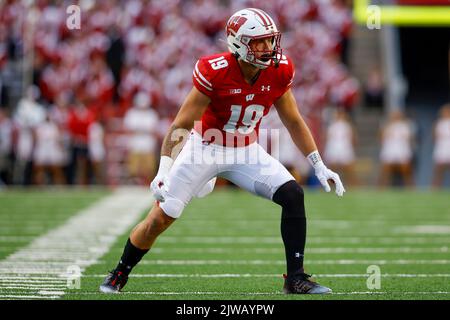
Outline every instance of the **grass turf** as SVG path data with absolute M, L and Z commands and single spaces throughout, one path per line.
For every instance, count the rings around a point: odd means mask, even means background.
M 282 275 L 285 270 L 283 246 L 279 230 L 280 210 L 277 205 L 239 190 L 220 189 L 203 199 L 195 199 L 186 209 L 181 218 L 159 238 L 150 252 L 135 269 L 123 293 L 118 295 L 105 295 L 98 292 L 98 286 L 107 272 L 115 266 L 128 236 L 128 232 L 119 237 L 109 252 L 83 273 L 80 290 L 67 290 L 64 299 L 177 299 L 184 300 L 207 299 L 287 299 L 450 299 L 450 257 L 448 247 L 450 240 L 450 196 L 448 192 L 421 192 L 397 190 L 380 191 L 372 190 L 349 190 L 344 198 L 314 190 L 305 190 L 308 222 L 308 232 L 305 262 L 307 272 L 314 274 L 318 282 L 332 288 L 335 294 L 323 296 L 281 295 Z M 11 241 L 2 242 L 1 258 L 25 245 L 35 237 L 60 224 L 80 209 L 106 194 L 106 192 L 78 191 L 45 191 L 17 192 L 0 193 L 0 218 L 8 223 L 0 227 L 0 236 Z M 381 288 L 372 290 L 367 287 L 368 265 L 378 265 L 381 270 Z M 24 237 L 21 241 L 14 242 L 12 236 Z
M 69 218 L 82 209 L 95 202 L 108 193 L 108 191 L 101 189 L 71 189 L 65 188 L 61 189 L 54 188 L 50 189 L 22 189 L 4 190 L 0 192 L 0 260 L 17 250 L 29 244 L 33 239 L 62 224 Z
M 309 224 L 305 264 L 308 272 L 313 273 L 319 282 L 332 288 L 336 294 L 324 296 L 288 296 L 280 294 L 283 281 L 281 275 L 285 271 L 283 246 L 279 230 L 280 208 L 270 202 L 238 190 L 219 190 L 204 199 L 195 199 L 187 208 L 180 219 L 158 239 L 152 250 L 135 269 L 123 293 L 119 295 L 104 295 L 97 293 L 98 286 L 107 271 L 115 266 L 120 255 L 128 234 L 123 235 L 100 261 L 86 270 L 81 290 L 68 292 L 64 299 L 271 299 L 450 299 L 448 244 L 450 240 L 450 202 L 448 193 L 427 193 L 404 191 L 349 191 L 342 200 L 331 194 L 310 190 L 306 190 L 306 205 Z M 368 290 L 367 285 L 367 267 L 372 264 L 380 266 L 382 275 L 380 290 Z M 421 277 L 407 277 L 406 274 L 422 274 Z M 389 276 L 393 274 L 404 276 Z M 442 274 L 447 276 L 432 276 Z

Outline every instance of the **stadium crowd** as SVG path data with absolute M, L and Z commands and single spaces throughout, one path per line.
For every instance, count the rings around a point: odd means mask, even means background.
M 224 27 L 229 15 L 243 7 L 258 7 L 271 13 L 283 32 L 282 48 L 296 63 L 296 75 L 293 92 L 315 136 L 320 137 L 323 110 L 329 107 L 338 108 L 349 112 L 358 102 L 359 84 L 349 73 L 346 66 L 348 41 L 352 26 L 351 12 L 345 0 L 285 0 L 271 1 L 237 0 L 128 0 L 81 0 L 77 2 L 81 9 L 80 29 L 70 30 L 66 24 L 66 9 L 73 1 L 9 1 L 0 3 L 0 89 L 1 97 L 0 120 L 0 184 L 82 183 L 108 183 L 111 173 L 104 165 L 113 159 L 120 158 L 109 145 L 123 145 L 127 164 L 123 166 L 132 183 L 147 183 L 154 172 L 161 140 L 184 97 L 192 86 L 192 69 L 196 60 L 201 56 L 226 50 Z M 24 93 L 18 103 L 11 103 L 3 75 L 8 65 L 27 60 L 30 68 L 23 70 L 23 79 L 30 73 L 31 83 L 22 89 Z M 108 142 L 110 134 L 115 143 Z M 349 150 L 348 159 L 354 157 Z
M 175 115 L 180 103 L 192 86 L 191 74 L 194 63 L 200 56 L 227 50 L 224 40 L 224 26 L 228 17 L 242 7 L 258 6 L 274 14 L 283 33 L 283 47 L 296 63 L 297 74 L 294 92 L 299 102 L 304 108 L 303 113 L 313 121 L 320 118 L 321 109 L 330 104 L 350 109 L 355 104 L 359 85 L 349 74 L 345 66 L 346 43 L 352 24 L 350 12 L 341 1 L 322 0 L 312 1 L 287 0 L 263 3 L 252 1 L 178 1 L 133 1 L 78 1 L 81 8 L 81 30 L 69 30 L 66 25 L 67 14 L 64 9 L 72 3 L 65 1 L 36 1 L 32 7 L 27 7 L 25 1 L 7 1 L 2 6 L 0 14 L 0 35 L 2 39 L 2 64 L 8 63 L 8 59 L 26 59 L 26 48 L 33 49 L 32 70 L 33 84 L 18 104 L 3 112 L 14 134 L 4 134 L 15 142 L 9 143 L 18 174 L 7 180 L 17 183 L 43 183 L 43 171 L 51 171 L 56 183 L 88 183 L 88 170 L 95 181 L 102 181 L 100 164 L 105 160 L 105 149 L 101 142 L 110 129 L 110 118 L 126 119 L 115 125 L 135 136 L 130 138 L 129 144 L 128 171 L 141 180 L 145 174 L 150 177 L 158 144 L 171 118 Z M 146 130 L 141 118 L 132 115 L 137 110 L 148 113 L 147 122 L 151 128 Z M 135 156 L 138 152 L 147 156 Z

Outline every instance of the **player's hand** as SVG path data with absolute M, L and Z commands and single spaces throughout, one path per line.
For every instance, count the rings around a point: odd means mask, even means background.
M 329 169 L 322 163 L 315 168 L 315 174 L 318 179 L 322 185 L 326 192 L 330 192 L 331 188 L 328 182 L 328 180 L 332 180 L 334 183 L 336 187 L 336 194 L 341 197 L 342 197 L 345 191 L 345 189 L 338 174 Z
M 167 191 L 167 187 L 166 182 L 165 184 L 166 178 L 163 176 L 159 176 L 157 175 L 151 183 L 150 188 L 152 192 L 155 199 L 160 202 L 164 202 L 165 200 L 164 194 L 165 195 Z
M 160 161 L 158 172 L 156 176 L 150 184 L 150 188 L 156 200 L 160 202 L 165 202 L 165 194 L 167 193 L 168 187 L 167 181 L 167 177 L 172 166 L 174 161 L 170 157 L 166 156 L 161 156 Z
M 327 180 L 332 180 L 336 187 L 336 194 L 341 197 L 342 197 L 345 191 L 344 187 L 338 174 L 327 168 L 324 164 L 322 160 L 318 151 L 317 150 L 310 153 L 307 157 L 308 161 L 313 167 L 315 171 L 315 174 L 320 182 L 324 188 L 326 192 L 330 192 L 331 188 Z

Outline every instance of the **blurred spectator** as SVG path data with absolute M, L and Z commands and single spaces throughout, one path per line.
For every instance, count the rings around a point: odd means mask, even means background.
M 124 120 L 124 127 L 128 134 L 128 169 L 130 175 L 137 183 L 146 184 L 154 178 L 156 166 L 156 151 L 157 141 L 156 134 L 158 126 L 159 117 L 155 111 L 151 109 L 151 102 L 147 93 L 141 92 L 134 97 L 134 106 L 127 111 Z
M 68 126 L 71 140 L 70 157 L 69 183 L 72 184 L 76 183 L 87 184 L 89 179 L 88 178 L 89 152 L 88 154 L 88 131 L 89 127 L 95 120 L 94 113 L 87 108 L 82 102 L 76 102 L 69 113 Z
M 356 178 L 354 172 L 354 168 L 355 154 L 354 149 L 356 141 L 355 131 L 350 121 L 346 112 L 341 109 L 337 109 L 333 119 L 327 129 L 324 156 L 326 162 L 331 169 L 343 175 L 346 185 L 356 185 Z
M 104 172 L 103 163 L 105 158 L 106 150 L 105 152 L 104 129 L 102 123 L 96 121 L 91 124 L 88 129 L 88 145 L 89 157 L 96 184 L 104 184 Z
M 319 16 L 322 22 L 339 35 L 335 38 L 338 38 L 337 50 L 340 54 L 341 62 L 348 66 L 349 58 L 349 39 L 352 27 L 351 5 L 350 5 L 344 0 L 318 0 L 319 8 Z
M 34 144 L 34 139 L 33 132 L 36 127 L 45 120 L 46 115 L 44 107 L 37 102 L 39 95 L 39 89 L 35 86 L 31 86 L 27 88 L 25 96 L 19 101 L 14 116 L 14 120 L 17 126 L 18 134 L 18 140 L 15 149 L 16 159 L 14 173 L 14 179 L 15 183 L 27 185 L 32 184 L 32 155 Z
M 64 12 L 56 4 L 44 3 L 35 6 L 39 16 L 35 34 L 35 48 L 34 73 L 35 83 L 39 83 L 45 99 L 52 103 L 58 93 L 67 89 L 86 91 L 85 95 L 103 103 L 115 94 L 120 104 L 131 105 L 133 96 L 140 91 L 146 91 L 152 95 L 154 109 L 163 117 L 172 117 L 176 112 L 179 104 L 191 85 L 190 79 L 193 65 L 200 55 L 227 50 L 224 44 L 223 24 L 233 12 L 244 7 L 261 7 L 274 15 L 283 33 L 283 49 L 296 61 L 297 74 L 295 91 L 302 90 L 303 102 L 309 107 L 324 107 L 328 101 L 349 108 L 356 103 L 352 97 L 355 89 L 355 81 L 348 73 L 344 65 L 347 60 L 347 44 L 352 25 L 351 8 L 342 0 L 280 0 L 275 2 L 215 0 L 163 1 L 118 1 L 87 2 L 83 4 L 83 32 L 67 30 L 64 26 Z M 27 8 L 9 2 L 4 9 L 10 16 L 5 21 L 13 22 Z M 341 74 L 338 81 L 329 79 L 328 72 Z M 324 97 L 318 104 L 316 97 L 317 91 L 322 92 Z M 20 29 L 18 24 L 11 27 L 6 24 L 5 29 L 11 28 Z
M 0 75 L 0 109 L 4 108 L 8 105 L 9 101 L 9 90 L 1 74 Z
M 434 166 L 434 170 L 433 187 L 438 188 L 442 186 L 444 179 L 446 171 L 450 169 L 450 104 L 447 104 L 442 107 L 440 111 L 440 115 L 434 127 L 434 150 L 433 154 Z
M 60 185 L 65 183 L 65 178 L 63 173 L 64 155 L 62 136 L 57 125 L 51 120 L 48 113 L 44 121 L 35 126 L 35 143 L 33 155 L 34 173 L 35 183 L 42 186 L 46 181 L 46 174 L 51 174 L 52 178 L 52 183 Z
M 111 101 L 113 96 L 114 84 L 114 78 L 111 71 L 109 70 L 105 61 L 103 55 L 97 54 L 93 54 L 90 61 L 89 71 L 85 80 L 83 89 L 85 94 L 86 99 L 88 99 L 90 105 L 98 110 Z
M 403 185 L 409 186 L 413 186 L 413 175 L 412 164 L 414 137 L 414 129 L 411 122 L 407 119 L 401 111 L 392 111 L 388 116 L 387 124 L 382 128 L 381 135 L 381 150 L 380 154 L 381 164 L 380 186 L 385 186 L 392 181 L 392 179 L 397 177 L 396 174 L 401 176 Z
M 282 47 L 295 63 L 296 75 L 292 89 L 305 117 L 311 120 L 312 130 L 316 134 L 321 127 L 320 119 L 323 109 L 330 105 L 343 107 L 349 110 L 356 105 L 358 94 L 358 84 L 346 68 L 348 38 L 351 31 L 351 8 L 342 0 L 285 0 L 269 1 L 247 0 L 176 0 L 154 1 L 141 0 L 79 1 L 82 8 L 82 30 L 69 30 L 65 24 L 65 1 L 4 1 L 0 7 L 0 67 L 27 54 L 24 49 L 34 45 L 34 58 L 32 64 L 33 83 L 40 87 L 43 102 L 50 105 L 50 118 L 58 127 L 63 137 L 72 136 L 74 143 L 69 147 L 72 157 L 85 159 L 79 137 L 74 137 L 74 127 L 66 122 L 74 122 L 73 111 L 68 115 L 67 100 L 60 95 L 75 96 L 99 119 L 104 120 L 108 117 L 122 117 L 133 104 L 133 99 L 138 92 L 143 92 L 150 97 L 152 109 L 158 118 L 171 119 L 176 113 L 182 100 L 192 86 L 191 77 L 194 64 L 200 56 L 223 51 L 227 51 L 223 26 L 231 13 L 246 7 L 259 7 L 273 15 L 283 34 Z M 67 176 L 69 183 L 74 183 L 75 165 L 77 161 L 81 176 L 85 176 L 84 160 L 76 161 L 71 159 Z M 30 25 L 27 13 L 32 12 L 37 16 L 34 33 L 25 33 L 23 29 Z M 9 87 L 0 78 L 0 94 L 5 101 Z M 28 34 L 33 38 L 25 43 L 24 34 Z M 20 149 L 30 150 L 23 147 L 23 131 Z
M 13 154 L 12 144 L 13 138 L 13 123 L 9 118 L 4 110 L 0 108 L 0 187 L 5 184 L 12 184 L 12 179 L 11 172 L 12 174 Z
M 364 93 L 365 103 L 367 107 L 381 108 L 385 102 L 383 102 L 384 96 L 384 84 L 382 74 L 380 68 L 377 66 L 373 66 L 369 72 L 367 80 L 365 84 Z
M 125 45 L 119 30 L 114 27 L 108 31 L 109 41 L 110 44 L 106 54 L 106 61 L 111 71 L 114 78 L 114 99 L 117 100 L 119 99 L 118 93 L 118 88 L 120 84 L 121 78 L 121 73 L 123 66 L 125 58 L 126 51 L 125 50 Z

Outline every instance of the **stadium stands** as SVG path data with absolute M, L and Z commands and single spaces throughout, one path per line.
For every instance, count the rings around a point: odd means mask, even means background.
M 138 92 L 145 92 L 152 102 L 152 106 L 164 123 L 169 122 L 176 112 L 183 98 L 191 87 L 191 74 L 194 63 L 200 56 L 227 50 L 224 41 L 224 24 L 231 13 L 243 7 L 257 6 L 272 13 L 283 31 L 283 51 L 292 57 L 296 64 L 295 95 L 315 134 L 319 138 L 321 115 L 322 110 L 329 105 L 339 106 L 350 109 L 355 105 L 358 92 L 358 83 L 349 73 L 344 63 L 346 54 L 346 44 L 352 25 L 350 10 L 339 1 L 321 0 L 312 1 L 282 0 L 276 2 L 199 0 L 193 1 L 133 1 L 80 1 L 81 11 L 81 29 L 69 30 L 66 25 L 67 14 L 64 9 L 71 4 L 66 1 L 38 1 L 32 6 L 25 1 L 7 1 L 2 5 L 0 13 L 0 66 L 3 75 L 9 64 L 16 66 L 22 62 L 28 63 L 32 68 L 17 70 L 14 77 L 20 81 L 29 77 L 42 93 L 38 101 L 47 112 L 59 110 L 58 125 L 62 136 L 67 135 L 73 140 L 74 136 L 64 122 L 74 105 L 82 103 L 102 122 L 106 124 L 106 141 L 110 143 L 107 147 L 108 152 L 124 152 L 120 148 L 116 150 L 117 142 L 111 142 L 110 135 L 123 139 L 123 117 Z M 108 161 L 107 175 L 109 183 L 120 183 L 126 176 L 122 159 L 116 167 L 113 161 Z M 16 114 L 16 100 L 13 96 L 6 105 L 10 114 Z M 68 182 L 72 181 L 73 170 L 69 170 Z M 117 155 L 107 155 L 106 159 L 121 158 Z M 21 92 L 16 88 L 5 88 L 10 91 Z M 69 149 L 71 144 L 66 142 L 65 146 Z M 67 163 L 70 169 L 74 163 Z

